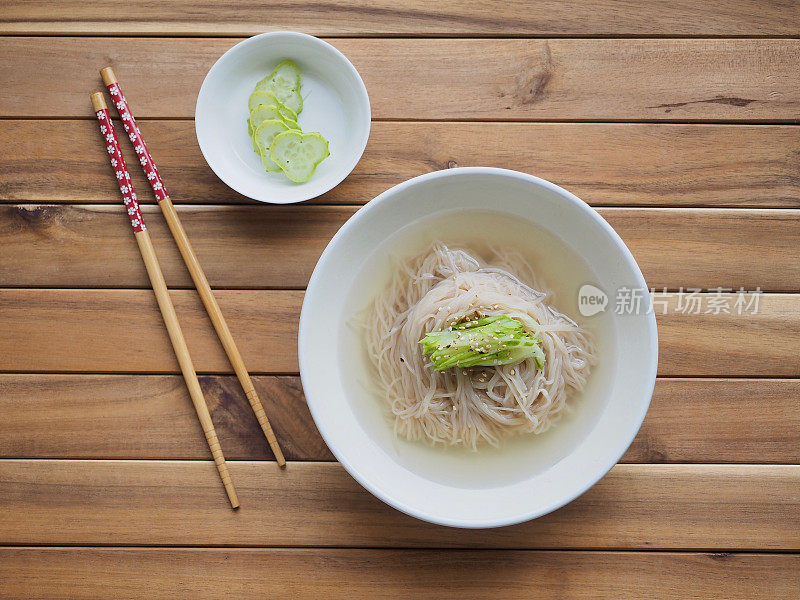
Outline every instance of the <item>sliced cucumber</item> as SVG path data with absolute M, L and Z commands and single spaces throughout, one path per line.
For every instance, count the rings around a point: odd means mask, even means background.
M 266 105 L 262 104 L 253 109 L 248 120 L 250 134 L 252 138 L 253 133 L 264 120 L 279 120 L 284 122 L 289 129 L 300 129 L 297 122 L 284 114 L 279 107 L 274 104 Z
M 256 91 L 265 91 L 272 92 L 278 100 L 297 115 L 302 111 L 302 98 L 300 94 L 300 72 L 296 65 L 290 61 L 284 61 L 277 66 L 269 75 L 256 84 Z
M 299 90 L 292 90 L 283 94 L 276 91 L 275 94 L 285 107 L 290 110 L 299 115 L 302 110 L 303 104 L 303 100 L 300 94 Z
M 277 101 L 279 110 L 284 117 L 291 120 L 296 121 L 298 120 L 298 116 L 296 112 L 288 107 L 279 100 L 276 99 L 276 103 Z
M 292 129 L 294 130 L 301 131 L 299 124 L 295 121 L 283 116 L 282 117 L 283 122 L 287 125 L 288 129 Z
M 283 170 L 269 157 L 269 149 L 259 154 L 260 156 L 263 168 L 268 172 L 280 172 Z
M 252 110 L 248 119 L 248 130 L 250 133 L 251 138 L 253 138 L 255 132 L 262 123 L 267 120 L 277 120 L 282 121 L 284 120 L 278 108 L 274 105 L 265 105 L 261 104 Z M 253 141 L 253 148 L 256 153 L 260 153 L 257 147 L 254 138 Z M 288 125 L 287 123 L 287 128 L 292 128 Z
M 270 92 L 262 90 L 256 90 L 249 96 L 248 107 L 251 112 L 260 105 L 276 105 L 276 95 Z
M 296 89 L 300 88 L 301 75 L 297 66 L 291 60 L 286 60 L 277 65 L 270 74 L 256 84 L 256 90 L 273 90 L 277 89 L 281 90 Z
M 328 141 L 323 138 L 320 133 L 303 133 L 292 129 L 276 135 L 270 146 L 270 157 L 276 163 L 292 181 L 299 183 L 305 182 L 313 175 L 318 164 L 329 155 Z
M 248 121 L 254 132 L 263 121 L 268 120 L 284 120 L 277 106 L 273 104 L 268 105 L 262 104 L 251 110 Z
M 275 137 L 281 133 L 287 131 L 287 126 L 282 120 L 270 119 L 262 122 L 255 131 L 253 137 L 254 144 L 257 148 L 257 151 L 260 155 L 265 170 L 275 172 L 282 170 L 270 157 L 270 148 Z
M 298 117 L 297 113 L 293 110 L 289 108 L 282 102 L 277 97 L 272 91 L 268 91 L 266 92 L 270 99 L 267 103 L 266 101 L 265 104 L 272 104 L 276 105 L 278 109 L 282 116 L 289 120 L 293 121 L 297 121 Z

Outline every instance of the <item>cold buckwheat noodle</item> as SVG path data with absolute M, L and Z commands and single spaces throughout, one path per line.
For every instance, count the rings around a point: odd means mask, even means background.
M 367 348 L 378 374 L 380 390 L 390 404 L 396 435 L 409 439 L 476 449 L 485 442 L 497 447 L 504 438 L 512 434 L 544 432 L 563 414 L 569 397 L 584 387 L 594 360 L 595 347 L 590 335 L 576 323 L 550 306 L 551 296 L 536 278 L 532 268 L 522 256 L 512 251 L 493 250 L 488 263 L 469 249 L 449 248 L 437 240 L 424 254 L 398 263 L 389 285 L 377 296 L 366 315 Z M 442 330 L 465 319 L 506 314 L 522 322 L 526 330 L 540 339 L 546 360 L 542 369 L 530 358 L 518 364 L 435 371 L 419 342 L 429 332 Z

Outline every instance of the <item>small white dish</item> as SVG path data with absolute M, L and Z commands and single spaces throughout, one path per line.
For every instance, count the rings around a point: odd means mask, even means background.
M 335 235 L 317 263 L 304 297 L 299 328 L 299 361 L 304 393 L 317 427 L 334 455 L 356 480 L 381 500 L 408 514 L 434 523 L 462 527 L 495 527 L 521 522 L 553 511 L 582 494 L 613 467 L 631 443 L 647 412 L 655 381 L 658 355 L 656 324 L 644 278 L 631 253 L 610 225 L 592 208 L 572 194 L 550 182 L 523 173 L 493 168 L 460 168 L 425 174 L 393 187 L 362 207 Z M 585 283 L 604 289 L 610 299 L 604 312 L 580 320 L 596 334 L 598 361 L 580 398 L 573 399 L 573 416 L 563 418 L 544 434 L 509 439 L 507 449 L 454 452 L 394 438 L 385 401 L 369 389 L 369 361 L 352 318 L 391 277 L 391 256 L 398 252 L 417 251 L 403 232 L 420 231 L 420 237 L 441 237 L 441 218 L 454 219 L 471 211 L 491 211 L 518 224 L 543 230 L 541 234 L 516 237 L 549 262 L 568 252 L 579 258 L 583 269 L 559 269 L 566 290 L 555 306 L 574 314 Z M 613 292 L 626 289 L 641 291 L 641 310 L 635 314 L 617 313 Z M 515 233 L 510 228 L 498 231 L 503 240 Z M 480 236 L 488 235 L 488 226 L 477 228 Z M 547 280 L 551 287 L 560 281 Z
M 237 192 L 258 201 L 281 204 L 295 203 L 314 198 L 332 189 L 352 171 L 362 156 L 370 132 L 371 110 L 366 88 L 356 69 L 342 53 L 330 44 L 307 34 L 280 31 L 261 34 L 247 39 L 234 46 L 219 58 L 205 77 L 197 99 L 195 121 L 198 143 L 207 163 L 220 179 Z M 304 183 L 293 183 L 282 173 L 266 173 L 258 155 L 254 154 L 247 130 L 248 100 L 257 82 L 270 73 L 275 66 L 283 60 L 293 60 L 301 72 L 301 93 L 305 101 L 298 120 L 303 132 L 320 132 L 329 142 L 330 156 L 320 163 L 311 179 Z

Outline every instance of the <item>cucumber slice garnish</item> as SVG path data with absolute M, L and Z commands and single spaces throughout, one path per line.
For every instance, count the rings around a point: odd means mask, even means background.
M 301 73 L 293 61 L 282 61 L 267 77 L 258 82 L 248 101 L 250 113 L 247 123 L 254 150 L 260 157 L 265 171 L 282 171 L 294 182 L 301 183 L 310 179 L 319 163 L 329 155 L 328 141 L 318 133 L 303 133 L 297 121 L 303 106 L 303 101 L 300 91 Z
M 286 118 L 287 120 L 296 121 L 298 120 L 298 116 L 295 111 L 287 107 L 284 103 L 280 101 L 274 93 L 270 91 L 266 92 L 270 99 L 267 103 L 266 101 L 265 104 L 271 104 L 276 105 L 278 109 L 282 116 Z
M 253 139 L 254 143 L 257 148 L 257 152 L 260 154 L 264 168 L 268 171 L 279 171 L 282 169 L 270 158 L 270 148 L 275 137 L 281 133 L 287 131 L 287 125 L 281 120 L 272 119 L 263 121 L 254 132 Z
M 282 117 L 283 122 L 287 125 L 288 129 L 292 129 L 294 130 L 301 131 L 301 128 L 297 122 L 288 118 L 284 117 Z
M 254 152 L 260 153 L 254 135 L 259 126 L 264 122 L 268 120 L 274 120 L 279 121 L 285 124 L 285 129 L 292 129 L 301 130 L 296 121 L 286 118 L 277 106 L 272 104 L 267 106 L 262 104 L 252 110 L 248 119 L 248 132 L 251 138 Z
M 275 136 L 270 147 L 270 157 L 276 163 L 292 181 L 299 183 L 305 182 L 313 175 L 318 164 L 329 155 L 328 141 L 323 138 L 320 133 L 304 133 L 294 130 L 288 130 Z
M 279 100 L 284 106 L 286 108 L 298 115 L 302 110 L 303 104 L 303 100 L 300 94 L 299 90 L 292 90 L 283 94 L 276 92 L 275 93 Z
M 280 102 L 297 114 L 302 110 L 302 98 L 300 95 L 300 72 L 296 65 L 291 61 L 284 61 L 275 67 L 273 71 L 256 85 L 256 91 L 268 91 L 273 93 Z
M 248 130 L 252 139 L 254 136 L 255 132 L 262 123 L 267 120 L 276 120 L 283 121 L 283 118 L 278 109 L 275 105 L 266 105 L 262 104 L 257 106 L 252 110 L 248 119 Z M 254 139 L 253 140 L 253 146 L 254 152 L 259 153 L 259 150 Z
M 270 74 L 256 84 L 256 90 L 273 90 L 277 89 L 281 90 L 296 89 L 300 88 L 301 75 L 297 66 L 291 60 L 286 60 L 277 65 Z
M 296 112 L 285 105 L 278 100 L 277 99 L 278 105 L 279 110 L 284 117 L 289 120 L 298 121 L 298 116 Z
M 262 164 L 263 168 L 268 172 L 282 172 L 281 168 L 270 158 L 269 153 L 269 149 L 259 154 Z
M 269 75 L 268 75 L 257 84 L 256 89 L 268 89 L 271 83 L 272 87 L 297 89 L 300 85 L 301 75 L 299 68 L 290 60 L 285 60 L 278 64 Z
M 264 120 L 282 120 L 283 118 L 278 108 L 274 104 L 266 105 L 262 104 L 251 110 L 248 122 L 252 128 L 253 133 Z
M 275 105 L 274 94 L 272 94 L 262 90 L 255 90 L 250 96 L 248 102 L 248 108 L 251 112 L 256 109 L 259 105 L 263 105 L 267 106 L 271 105 Z
M 261 104 L 251 111 L 248 121 L 248 131 L 251 137 L 253 137 L 254 132 L 263 121 L 268 120 L 278 120 L 284 122 L 288 129 L 301 129 L 296 121 L 284 115 L 280 108 L 274 104 L 267 105 Z

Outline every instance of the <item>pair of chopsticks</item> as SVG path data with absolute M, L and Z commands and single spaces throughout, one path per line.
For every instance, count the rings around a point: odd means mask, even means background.
M 101 92 L 91 93 L 91 100 L 128 215 L 174 350 L 207 441 L 232 507 L 237 509 L 239 502 L 184 338 L 136 198 L 129 173 L 125 164 L 106 102 Z M 101 70 L 101 75 L 113 100 L 142 167 L 203 303 L 279 466 L 285 468 L 285 459 L 230 331 L 153 161 L 131 111 L 111 68 L 107 67 Z

